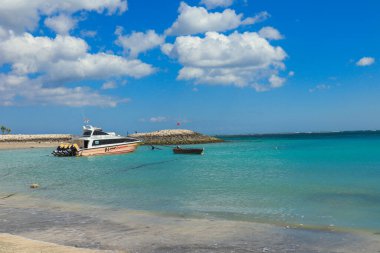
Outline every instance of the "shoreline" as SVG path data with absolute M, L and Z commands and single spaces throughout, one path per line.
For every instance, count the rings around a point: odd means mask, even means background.
M 25 149 L 36 148 L 54 148 L 58 146 L 61 142 L 0 142 L 0 151 L 3 150 Z
M 19 236 L 6 233 L 0 233 L 0 253 L 8 253 L 21 252 L 26 253 L 43 252 L 66 253 L 106 253 L 111 251 L 95 250 L 91 249 L 79 248 L 67 246 L 46 242 L 34 240 Z
M 228 220 L 216 218 L 197 218 L 163 215 L 151 212 L 126 209 L 118 209 L 73 203 L 53 201 L 17 194 L 8 198 L 0 198 L 0 250 L 1 248 L 1 233 L 6 233 L 36 240 L 60 245 L 87 249 L 138 252 L 191 252 L 195 251 L 208 252 L 229 252 L 235 250 L 243 252 L 284 252 L 293 249 L 289 252 L 374 252 L 380 247 L 380 236 L 375 234 L 359 231 L 354 232 L 338 231 L 331 231 L 301 227 L 286 227 L 277 225 L 254 222 Z M 12 252 L 12 247 L 8 245 L 8 252 Z M 20 241 L 22 246 L 29 243 Z
M 222 139 L 197 133 L 190 130 L 180 129 L 171 129 L 167 130 L 161 130 L 153 132 L 131 134 L 129 137 L 137 138 L 143 142 L 142 145 L 175 145 L 198 144 L 216 143 L 225 142 Z M 31 148 L 45 148 L 56 147 L 63 142 L 70 142 L 74 135 L 64 134 L 36 134 L 24 135 L 18 134 L 16 135 L 10 134 L 8 135 L 0 135 L 0 150 L 24 149 Z
M 12 134 L 7 135 L 0 135 L 0 150 L 24 149 L 31 148 L 40 148 L 55 147 L 59 145 L 60 143 L 69 141 L 72 139 L 72 135 L 66 134 L 29 134 L 31 135 L 19 134 L 16 135 Z
M 43 207 L 49 208 L 53 206 L 59 206 L 64 209 L 72 211 L 95 209 L 107 210 L 110 209 L 116 211 L 125 211 L 129 213 L 139 213 L 153 216 L 177 219 L 213 220 L 248 223 L 259 225 L 265 225 L 288 229 L 299 229 L 311 231 L 318 231 L 338 233 L 365 234 L 375 234 L 380 236 L 380 229 L 371 229 L 333 226 L 329 225 L 307 224 L 294 223 L 290 222 L 285 222 L 267 219 L 244 219 L 224 216 L 214 215 L 211 213 L 193 213 L 173 212 L 153 210 L 133 209 L 126 207 L 109 207 L 105 205 L 70 201 L 62 201 L 36 197 L 34 196 L 23 193 L 0 192 L 0 211 L 1 209 L 1 201 L 6 200 L 10 198 L 15 199 L 22 199 L 22 202 L 13 202 L 19 205 L 25 203 L 30 204 L 34 202 L 43 201 L 47 203 Z

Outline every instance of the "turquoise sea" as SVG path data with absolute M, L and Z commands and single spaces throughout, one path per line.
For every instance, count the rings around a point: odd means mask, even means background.
M 354 132 L 348 133 L 248 136 L 224 136 L 226 143 L 199 145 L 205 148 L 204 156 L 174 155 L 169 147 L 152 151 L 148 146 L 142 146 L 134 153 L 126 155 L 104 156 L 99 157 L 59 158 L 50 156 L 51 148 L 0 151 L 0 193 L 27 195 L 49 200 L 80 203 L 120 209 L 146 210 L 163 214 L 254 221 L 279 224 L 297 225 L 380 231 L 380 132 Z M 41 185 L 40 189 L 32 190 L 28 187 L 33 182 Z

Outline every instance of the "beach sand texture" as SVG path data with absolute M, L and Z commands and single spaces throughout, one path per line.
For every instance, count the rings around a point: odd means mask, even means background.
M 22 237 L 4 233 L 0 234 L 0 253 L 37 253 L 35 252 L 44 253 L 106 253 L 112 251 L 106 251 L 78 248 L 60 245 L 56 244 L 33 240 Z
M 62 142 L 66 142 L 71 140 L 72 135 L 66 134 L 47 134 L 19 135 L 15 135 L 0 135 L 0 149 L 12 149 L 33 148 L 50 147 L 54 147 L 58 145 Z
M 0 235 L 0 252 L 92 252 L 74 247 L 117 252 L 207 252 L 301 252 L 315 253 L 319 252 L 342 253 L 377 252 L 380 248 L 380 236 L 368 233 L 356 234 L 345 232 L 337 232 L 326 230 L 289 227 L 251 222 L 209 219 L 184 218 L 172 216 L 164 216 L 141 211 L 123 210 L 118 210 L 75 204 L 48 202 L 22 196 L 14 196 L 0 200 L 0 233 L 8 233 L 49 243 L 44 243 L 4 234 Z M 57 244 L 66 246 L 60 248 Z

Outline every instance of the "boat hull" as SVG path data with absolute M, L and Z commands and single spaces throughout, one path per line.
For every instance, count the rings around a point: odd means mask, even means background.
M 204 151 L 203 147 L 202 149 L 197 149 L 191 148 L 187 149 L 181 148 L 174 148 L 173 151 L 174 154 L 191 154 L 202 155 Z
M 123 154 L 130 153 L 135 151 L 138 146 L 138 143 L 132 143 L 130 144 L 124 144 L 111 146 L 85 149 L 79 151 L 77 156 L 93 156 L 104 155 Z

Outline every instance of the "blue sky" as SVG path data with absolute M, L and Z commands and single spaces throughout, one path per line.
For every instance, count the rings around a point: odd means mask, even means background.
M 105 1 L 69 0 L 63 1 L 5 1 L 0 7 L 0 123 L 9 127 L 16 133 L 79 133 L 84 118 L 89 118 L 91 124 L 122 133 L 170 128 L 176 128 L 176 123 L 181 121 L 181 127 L 212 134 L 221 134 L 380 129 L 380 26 L 380 1 L 315 1 L 235 0 L 159 1 L 113 0 Z

